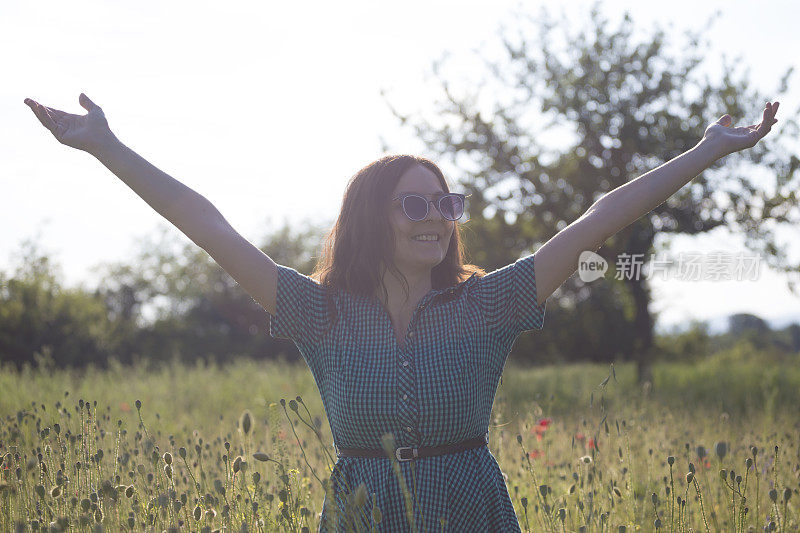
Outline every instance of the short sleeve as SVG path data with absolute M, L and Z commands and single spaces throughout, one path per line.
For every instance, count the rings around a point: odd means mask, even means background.
M 534 265 L 534 255 L 529 255 L 513 263 L 489 273 L 478 279 L 476 295 L 489 327 L 514 337 L 524 331 L 543 328 L 546 300 L 541 306 L 537 302 L 537 292 Z
M 276 315 L 270 315 L 270 335 L 274 338 L 282 338 L 289 339 L 306 346 L 317 342 L 321 337 L 328 327 L 330 318 L 325 293 L 325 288 L 311 278 L 298 272 L 294 269 L 281 265 L 277 265 L 278 272 L 276 306 Z

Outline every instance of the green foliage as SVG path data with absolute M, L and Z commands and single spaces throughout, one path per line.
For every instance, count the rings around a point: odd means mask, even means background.
M 23 243 L 21 263 L 12 277 L 0 272 L 0 361 L 9 361 L 18 365 L 25 361 L 32 361 L 36 353 L 44 360 L 58 361 L 61 365 L 79 365 L 106 358 L 113 346 L 109 320 L 102 300 L 80 288 L 63 288 L 57 270 L 46 256 L 31 241 Z
M 674 42 L 675 34 L 657 26 L 644 36 L 627 12 L 612 25 L 596 2 L 585 21 L 552 17 L 544 7 L 539 14 L 518 13 L 519 30 L 501 32 L 505 57 L 481 58 L 487 67 L 477 91 L 470 93 L 448 81 L 444 59 L 433 66 L 445 92 L 434 113 L 414 116 L 393 110 L 402 124 L 416 132 L 434 159 L 451 158 L 460 189 L 471 194 L 466 239 L 477 263 L 498 267 L 535 250 L 587 211 L 601 196 L 692 148 L 702 138 L 706 126 L 726 113 L 745 122 L 769 100 L 775 100 L 788 91 L 789 68 L 776 91 L 765 97 L 752 86 L 743 64 L 723 58 L 723 76 L 716 80 L 703 75 L 701 65 L 710 55 L 711 43 L 701 38 L 705 28 L 686 32 L 685 42 Z M 744 235 L 747 247 L 777 271 L 798 271 L 800 266 L 789 263 L 767 221 L 794 227 L 798 224 L 797 182 L 800 159 L 781 143 L 800 132 L 796 116 L 783 117 L 778 133 L 748 151 L 733 154 L 700 175 L 646 215 L 608 239 L 598 252 L 609 262 L 609 276 L 620 254 L 641 254 L 646 263 L 658 238 L 667 243 L 671 234 L 699 235 L 720 226 Z M 550 307 L 561 301 L 604 300 L 596 305 L 603 309 L 626 309 L 603 319 L 612 332 L 633 328 L 636 340 L 610 333 L 602 338 L 608 349 L 593 341 L 601 330 L 586 319 L 575 322 L 569 332 L 574 338 L 586 339 L 588 352 L 622 353 L 647 363 L 652 352 L 654 318 L 649 309 L 650 295 L 645 276 L 625 282 L 625 292 L 600 289 L 608 280 L 587 285 L 572 275 L 549 300 Z M 537 335 L 545 345 L 563 344 L 560 331 L 550 325 Z M 767 168 L 774 181 L 765 184 L 744 166 Z M 531 349 L 527 351 L 534 360 L 541 353 Z
M 126 364 L 142 358 L 166 360 L 176 356 L 185 360 L 200 358 L 224 361 L 242 354 L 272 357 L 285 351 L 299 357 L 293 343 L 273 340 L 269 335 L 269 316 L 206 252 L 193 244 L 180 240 L 174 230 L 165 227 L 160 234 L 141 243 L 141 251 L 133 264 L 119 263 L 100 266 L 101 280 L 96 290 L 64 287 L 51 260 L 30 242 L 23 246 L 20 263 L 12 277 L 0 272 L 0 360 L 13 362 L 18 366 L 25 362 L 33 362 L 35 353 L 57 366 L 82 366 L 90 363 L 103 364 L 111 356 Z M 314 255 L 323 230 L 310 224 L 295 230 L 286 223 L 266 238 L 262 249 L 277 262 L 310 273 L 315 261 Z

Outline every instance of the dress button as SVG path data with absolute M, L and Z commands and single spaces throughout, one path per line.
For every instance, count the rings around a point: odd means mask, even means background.
M 411 427 L 406 427 L 405 430 L 410 433 L 413 431 Z
M 403 361 L 402 364 L 405 368 L 406 367 L 409 365 L 409 361 L 405 360 L 407 361 Z
M 409 338 L 413 338 L 414 336 L 414 332 L 412 331 L 413 332 L 409 332 L 408 336 Z
M 402 398 L 404 401 L 407 400 L 407 396 L 408 398 L 407 394 L 403 394 Z

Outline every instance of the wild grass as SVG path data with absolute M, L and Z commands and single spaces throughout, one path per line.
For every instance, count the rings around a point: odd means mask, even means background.
M 53 531 L 82 530 L 139 531 L 185 530 L 316 531 L 335 456 L 330 432 L 313 378 L 305 365 L 245 360 L 221 368 L 203 363 L 124 367 L 112 362 L 108 370 L 3 369 L 0 373 L 0 531 Z M 696 364 L 662 363 L 655 366 L 652 386 L 637 387 L 629 364 L 520 368 L 509 362 L 496 398 L 490 430 L 490 448 L 502 468 L 523 531 L 797 531 L 800 460 L 800 367 L 796 359 L 731 350 Z M 350 488 L 347 503 L 352 528 L 368 523 L 371 530 L 380 530 L 381 512 L 363 486 Z M 433 517 L 425 517 L 433 532 L 448 528 Z

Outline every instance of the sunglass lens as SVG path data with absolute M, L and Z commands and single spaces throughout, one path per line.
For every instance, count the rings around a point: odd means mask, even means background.
M 426 200 L 420 197 L 414 196 L 407 196 L 403 202 L 403 208 L 408 217 L 416 221 L 424 219 L 426 215 L 428 205 Z
M 463 201 L 459 196 L 453 195 L 447 195 L 442 198 L 439 205 L 443 216 L 451 220 L 457 220 L 463 215 Z

